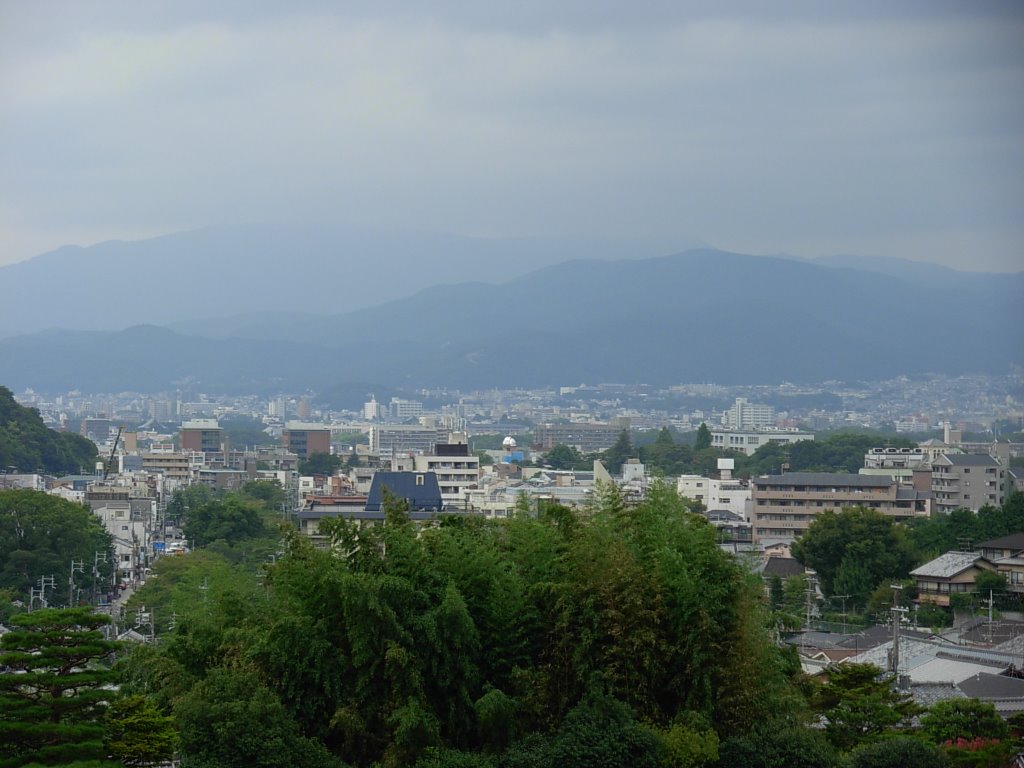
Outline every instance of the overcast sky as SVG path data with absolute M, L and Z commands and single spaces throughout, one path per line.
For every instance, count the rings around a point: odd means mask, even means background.
M 1024 2 L 741 3 L 511 2 L 276 2 L 0 0 L 0 264 L 26 259 L 62 244 L 136 238 L 202 226 L 263 220 L 323 219 L 365 228 L 428 230 L 479 235 L 684 234 L 730 250 L 810 256 L 838 253 L 896 256 L 979 270 L 1024 270 Z

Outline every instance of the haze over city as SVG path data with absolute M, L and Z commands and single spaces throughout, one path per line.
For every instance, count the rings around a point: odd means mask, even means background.
M 813 257 L 841 253 L 905 258 L 979 271 L 1020 271 L 1024 214 L 1024 12 L 1018 3 L 790 4 L 783 8 L 756 3 L 393 3 L 3 2 L 0 10 L 0 265 L 23 261 L 62 245 L 129 239 L 228 224 L 317 221 L 376 231 L 430 231 L 489 237 L 578 235 L 658 238 L 667 254 L 698 241 L 723 249 Z

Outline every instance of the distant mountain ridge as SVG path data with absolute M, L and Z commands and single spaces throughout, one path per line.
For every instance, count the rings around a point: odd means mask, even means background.
M 462 387 L 531 386 L 584 381 L 671 383 L 700 380 L 739 384 L 883 377 L 930 372 L 1002 371 L 1024 360 L 1024 275 L 971 275 L 963 281 L 909 280 L 886 274 L 791 260 L 698 249 L 672 256 L 637 260 L 576 260 L 545 268 L 500 284 L 470 283 L 435 287 L 369 308 L 320 318 L 288 314 L 242 318 L 229 338 L 206 338 L 143 325 L 116 332 L 52 331 L 0 340 L 0 380 L 16 388 L 30 386 L 40 390 L 157 391 L 184 379 L 209 392 L 324 391 L 345 382 L 374 382 L 399 388 L 445 385 Z M 274 325 L 272 337 L 246 337 L 259 323 Z
M 677 249 L 680 240 L 692 247 L 693 239 L 662 236 L 630 238 L 562 237 L 483 238 L 436 233 L 359 231 L 321 223 L 283 225 L 273 224 L 211 228 L 132 242 L 112 241 L 89 247 L 68 246 L 23 262 L 0 267 L 0 284 L 5 290 L 0 307 L 0 337 L 35 332 L 51 327 L 112 331 L 137 324 L 184 325 L 194 333 L 196 319 L 216 319 L 270 311 L 316 316 L 363 308 L 382 301 L 401 298 L 426 285 L 480 280 L 490 282 L 512 279 L 541 266 L 581 256 L 616 258 L 647 256 Z

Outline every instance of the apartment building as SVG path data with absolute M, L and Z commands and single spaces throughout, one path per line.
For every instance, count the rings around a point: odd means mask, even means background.
M 198 419 L 183 422 L 179 431 L 179 449 L 184 452 L 194 452 L 211 453 L 223 451 L 223 431 L 216 419 Z
M 803 533 L 818 514 L 830 509 L 839 512 L 842 508 L 857 506 L 875 509 L 899 521 L 905 521 L 930 514 L 930 495 L 928 491 L 902 485 L 884 477 L 835 473 L 796 472 L 755 478 L 751 480 L 752 519 L 755 540 L 769 543 L 793 541 Z
M 736 398 L 734 405 L 723 413 L 722 424 L 726 429 L 735 430 L 756 430 L 774 426 L 776 414 L 773 406 L 751 403 L 745 398 Z
M 399 453 L 430 453 L 434 445 L 447 438 L 447 431 L 432 426 L 412 425 L 375 425 L 370 428 L 369 439 L 370 452 L 378 455 L 383 461 Z
M 988 454 L 942 454 L 932 462 L 932 488 L 936 511 L 947 513 L 959 508 L 966 508 L 976 511 L 986 505 L 997 506 L 1002 505 L 1005 499 L 1006 469 L 998 460 Z
M 295 454 L 301 459 L 305 459 L 315 453 L 330 453 L 331 428 L 324 424 L 291 421 L 286 423 L 285 427 L 282 433 L 282 443 L 288 451 Z
M 617 419 L 607 423 L 592 423 L 542 424 L 535 427 L 535 440 L 544 451 L 549 450 L 557 445 L 564 445 L 576 448 L 583 453 L 597 453 L 612 447 L 624 429 L 629 429 L 632 423 L 627 419 Z
M 396 458 L 391 465 L 394 471 L 409 470 L 419 473 L 433 472 L 436 476 L 446 510 L 469 506 L 468 493 L 477 488 L 480 480 L 480 466 L 479 457 L 470 454 L 469 447 L 466 443 L 434 445 L 434 455 L 419 454 L 404 458 Z

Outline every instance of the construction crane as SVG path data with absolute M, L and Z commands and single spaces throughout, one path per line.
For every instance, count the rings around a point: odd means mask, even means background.
M 123 425 L 119 425 L 117 434 L 107 461 L 104 463 L 104 471 L 102 479 L 102 482 L 105 482 L 110 472 L 111 466 L 114 460 L 116 450 L 123 431 Z

